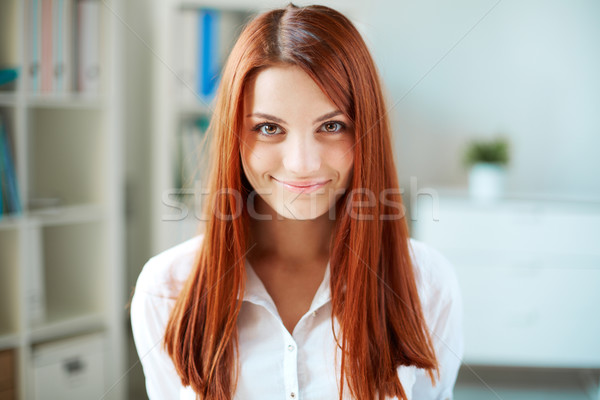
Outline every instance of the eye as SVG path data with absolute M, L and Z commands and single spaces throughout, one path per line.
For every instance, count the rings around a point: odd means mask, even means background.
M 260 123 L 253 127 L 251 131 L 257 131 L 261 134 L 265 136 L 273 136 L 282 132 L 281 128 L 278 125 L 270 123 Z
M 325 132 L 332 133 L 336 133 L 345 130 L 346 127 L 344 123 L 337 121 L 327 121 L 329 122 L 325 122 L 322 126 L 322 128 Z

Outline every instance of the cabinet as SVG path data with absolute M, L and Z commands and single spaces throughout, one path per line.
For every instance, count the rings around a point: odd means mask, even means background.
M 33 356 L 34 362 L 34 375 L 35 379 L 34 398 L 41 400 L 46 399 L 77 400 L 85 398 L 101 399 L 105 393 L 104 380 L 104 353 L 105 345 L 103 336 L 99 334 L 90 334 L 73 339 L 63 340 L 37 346 L 34 350 Z
M 435 202 L 429 197 L 420 199 L 413 227 L 413 236 L 439 249 L 455 265 L 464 298 L 465 322 L 465 362 L 469 364 L 487 365 L 551 367 L 600 368 L 600 322 L 596 316 L 600 314 L 600 203 L 518 200 L 514 199 L 491 204 L 478 203 L 461 196 L 440 196 Z
M 0 113 L 13 142 L 14 165 L 23 212 L 4 214 L 0 219 L 0 351 L 13 350 L 17 399 L 34 399 L 34 354 L 36 348 L 60 341 L 68 346 L 69 340 L 93 332 L 103 338 L 103 379 L 101 387 L 106 399 L 124 399 L 126 298 L 124 284 L 123 240 L 122 123 L 122 84 L 121 23 L 118 18 L 121 8 L 118 1 L 108 6 L 97 0 L 85 0 L 89 4 L 95 1 L 95 19 L 87 21 L 97 27 L 100 83 L 96 91 L 82 91 L 76 83 L 61 91 L 44 89 L 36 91 L 29 73 L 32 60 L 31 44 L 35 29 L 42 29 L 31 22 L 34 10 L 41 12 L 34 1 L 7 0 L 0 3 L 0 65 L 21 68 L 16 84 L 0 86 Z M 88 40 L 77 36 L 74 26 L 80 0 L 44 2 L 43 8 L 52 3 L 53 12 L 74 17 L 63 21 L 60 26 L 72 28 L 62 43 L 74 54 L 76 47 Z M 57 15 L 47 14 L 54 25 Z M 47 30 L 40 40 L 48 40 Z M 71 66 L 76 68 L 75 57 Z
M 586 376 L 591 371 L 596 371 L 592 391 L 600 392 L 597 378 L 600 367 L 600 269 L 600 202 L 588 202 L 512 199 L 491 203 L 474 202 L 464 195 L 439 193 L 439 196 L 420 197 L 416 202 L 417 208 L 413 215 L 412 235 L 438 249 L 452 262 L 456 270 L 463 297 L 464 309 L 465 364 L 485 367 L 565 368 L 572 369 Z

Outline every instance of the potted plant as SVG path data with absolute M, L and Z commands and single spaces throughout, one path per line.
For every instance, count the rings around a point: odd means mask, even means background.
M 497 138 L 485 140 L 472 140 L 468 145 L 465 152 L 463 161 L 465 165 L 469 170 L 469 194 L 474 199 L 487 201 L 496 200 L 502 197 L 504 190 L 506 170 L 509 160 L 509 142 L 507 138 L 503 137 L 497 137 Z

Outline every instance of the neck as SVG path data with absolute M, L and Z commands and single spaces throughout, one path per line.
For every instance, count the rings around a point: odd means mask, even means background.
M 299 266 L 325 262 L 329 257 L 329 244 L 335 221 L 329 218 L 329 212 L 313 220 L 298 220 L 282 218 L 278 213 L 269 206 L 264 204 L 259 214 L 270 214 L 270 219 L 250 219 L 250 225 L 251 243 L 257 243 L 248 255 L 250 259 L 254 258 L 276 260 L 281 264 L 292 268 Z

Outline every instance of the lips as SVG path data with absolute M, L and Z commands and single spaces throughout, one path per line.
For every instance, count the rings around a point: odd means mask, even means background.
M 309 193 L 319 189 L 327 184 L 331 180 L 309 181 L 281 181 L 273 178 L 276 182 L 280 184 L 290 191 L 302 193 Z

